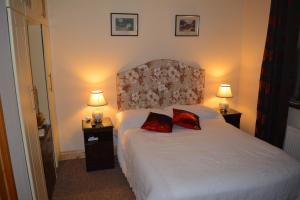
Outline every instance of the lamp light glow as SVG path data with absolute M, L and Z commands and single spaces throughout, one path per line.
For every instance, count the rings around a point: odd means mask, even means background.
M 228 84 L 221 84 L 218 89 L 217 96 L 217 97 L 226 98 L 231 98 L 232 96 L 231 86 Z
M 102 91 L 100 90 L 95 90 L 90 92 L 90 96 L 87 104 L 89 106 L 97 107 L 107 105 L 107 103 L 105 99 Z

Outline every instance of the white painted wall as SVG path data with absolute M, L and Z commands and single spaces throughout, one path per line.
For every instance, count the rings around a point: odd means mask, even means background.
M 261 67 L 266 38 L 269 14 L 270 4 L 271 0 L 246 0 L 244 5 L 243 22 L 242 41 L 241 64 L 239 82 L 239 89 L 238 108 L 243 114 L 241 120 L 241 129 L 242 129 L 251 134 L 254 134 L 255 130 L 257 102 Z
M 118 0 L 89 0 L 85 1 L 77 0 L 50 0 L 48 7 L 52 47 L 54 82 L 58 114 L 61 151 L 83 150 L 83 138 L 81 128 L 81 119 L 86 115 L 90 115 L 91 109 L 86 106 L 89 91 L 93 89 L 102 89 L 109 104 L 103 108 L 104 114 L 114 119 L 116 111 L 116 92 L 115 85 L 116 73 L 123 67 L 133 67 L 153 59 L 168 58 L 199 63 L 206 71 L 206 81 L 205 104 L 214 107 L 218 106 L 219 99 L 214 96 L 220 83 L 229 82 L 232 86 L 234 98 L 230 102 L 232 108 L 237 107 L 243 112 L 241 128 L 252 133 L 255 122 L 258 85 L 262 55 L 264 47 L 269 11 L 270 0 L 226 0 L 222 1 L 216 0 L 188 0 L 184 1 L 176 0 L 128 0 L 124 1 Z M 110 12 L 139 13 L 139 37 L 110 37 Z M 174 37 L 175 14 L 195 14 L 200 15 L 200 37 Z
M 103 108 L 104 114 L 114 119 L 116 111 L 116 91 L 115 81 L 117 71 L 124 67 L 133 67 L 153 59 L 169 58 L 199 63 L 206 71 L 206 80 L 205 103 L 216 108 L 219 100 L 215 97 L 218 85 L 223 82 L 228 82 L 232 85 L 234 97 L 231 102 L 234 107 L 238 96 L 238 89 L 242 30 L 243 0 L 228 0 L 224 1 L 214 0 L 163 0 L 154 0 L 150 1 L 144 0 L 89 0 L 85 1 L 79 0 L 52 0 L 48 2 L 50 28 L 52 45 L 54 84 L 56 95 L 58 122 L 60 137 L 61 151 L 83 150 L 83 137 L 81 129 L 81 119 L 86 115 L 90 115 L 91 109 L 86 106 L 89 91 L 97 88 L 102 89 L 109 104 Z M 139 37 L 110 37 L 110 16 L 111 12 L 139 13 Z M 200 37 L 174 37 L 175 14 L 196 14 L 200 16 Z
M 13 171 L 14 176 L 18 195 L 19 199 L 29 200 L 32 199 L 30 184 L 28 174 L 26 161 L 23 142 L 20 122 L 18 108 L 15 86 L 14 76 L 12 63 L 12 59 L 10 50 L 9 37 L 7 18 L 7 14 L 6 10 L 5 1 L 0 1 L 0 57 L 0 95 L 2 102 L 6 129 L 9 148 Z

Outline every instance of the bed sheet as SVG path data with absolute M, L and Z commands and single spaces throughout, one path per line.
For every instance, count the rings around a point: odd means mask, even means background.
M 238 199 L 249 200 L 260 199 L 269 200 L 297 199 L 300 195 L 300 164 L 281 150 L 241 131 L 219 119 L 209 119 L 201 122 L 202 130 L 193 130 L 174 127 L 172 134 L 150 132 L 139 128 L 130 128 L 119 134 L 118 143 L 118 156 L 121 167 L 131 186 L 138 200 L 209 200 L 216 199 L 229 200 Z

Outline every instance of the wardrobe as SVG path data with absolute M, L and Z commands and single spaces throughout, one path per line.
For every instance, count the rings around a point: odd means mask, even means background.
M 33 199 L 40 199 L 42 200 L 50 198 L 54 187 L 56 176 L 56 170 L 58 163 L 59 148 L 57 124 L 54 93 L 53 87 L 51 61 L 50 39 L 46 9 L 46 0 L 6 0 L 7 15 L 9 30 L 9 36 L 15 86 L 21 129 L 31 191 Z

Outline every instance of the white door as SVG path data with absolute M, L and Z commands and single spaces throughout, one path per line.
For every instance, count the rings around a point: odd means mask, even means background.
M 14 70 L 16 90 L 18 103 L 20 120 L 21 122 L 24 146 L 26 153 L 26 158 L 28 167 L 28 171 L 31 183 L 32 191 L 34 199 L 43 200 L 48 200 L 43 168 L 41 152 L 39 140 L 34 101 L 32 79 L 29 52 L 26 17 L 8 8 L 8 16 L 10 32 L 10 37 L 12 56 Z

